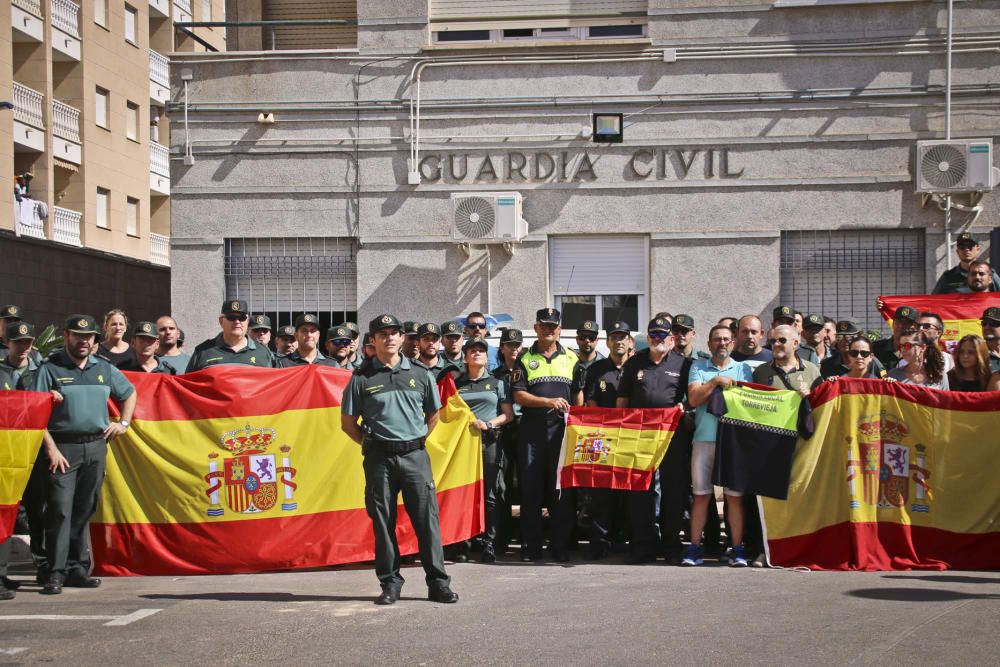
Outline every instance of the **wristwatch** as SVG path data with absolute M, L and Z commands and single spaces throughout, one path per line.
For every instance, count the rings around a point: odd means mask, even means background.
M 130 425 L 130 421 L 124 419 L 119 421 L 119 424 L 125 428 L 126 429 L 128 429 Z

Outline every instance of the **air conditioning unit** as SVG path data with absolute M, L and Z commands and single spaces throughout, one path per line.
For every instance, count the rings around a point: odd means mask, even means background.
M 465 243 L 500 243 L 519 242 L 525 238 L 528 230 L 526 221 L 522 218 L 523 198 L 519 192 L 493 192 L 487 193 L 451 194 L 452 222 L 451 227 L 453 240 Z
M 1000 183 L 1000 171 L 992 166 L 992 143 L 990 139 L 963 139 L 961 140 L 948 140 L 918 141 L 916 149 L 916 192 L 940 194 L 957 193 L 988 192 Z

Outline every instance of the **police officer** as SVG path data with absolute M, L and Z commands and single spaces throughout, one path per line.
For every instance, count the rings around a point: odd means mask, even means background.
M 488 371 L 488 358 L 489 344 L 483 336 L 472 336 L 463 346 L 465 369 L 462 373 L 452 370 L 457 391 L 477 418 L 472 427 L 480 433 L 483 462 L 483 480 L 485 496 L 485 531 L 482 537 L 482 562 L 491 563 L 496 561 L 494 541 L 497 533 L 498 499 L 502 492 L 502 479 L 500 472 L 499 429 L 514 420 L 514 416 L 509 388 L 504 380 L 493 377 Z M 466 553 L 470 544 L 466 543 Z
M 303 365 L 314 364 L 333 367 L 340 367 L 339 363 L 333 359 L 329 359 L 319 352 L 319 346 L 320 332 L 318 316 L 314 314 L 307 313 L 296 316 L 294 329 L 296 344 L 296 350 L 277 359 L 278 368 L 291 368 Z
M 822 360 L 828 356 L 825 341 L 825 320 L 823 316 L 813 313 L 806 316 L 803 321 L 803 331 L 800 344 L 798 348 L 798 354 L 801 359 L 819 366 Z
M 462 348 L 465 339 L 464 328 L 458 321 L 450 321 L 441 324 L 442 346 L 441 356 L 446 366 L 456 368 L 460 372 L 464 372 L 464 359 L 462 353 Z
M 8 304 L 0 307 L 0 359 L 2 359 L 7 355 L 8 345 L 8 340 L 4 335 L 8 325 L 21 322 L 21 315 L 22 311 L 20 307 L 14 304 Z M 28 353 L 31 362 L 36 365 L 42 363 L 42 357 L 38 350 L 31 348 Z
M 519 504 L 518 488 L 515 482 L 517 466 L 518 437 L 518 427 L 521 417 L 521 406 L 513 403 L 514 420 L 501 427 L 499 435 L 500 445 L 501 491 L 498 501 L 498 525 L 497 536 L 494 541 L 495 553 L 506 553 L 513 531 L 512 505 Z M 511 375 L 520 355 L 523 344 L 523 334 L 519 329 L 505 328 L 501 333 L 497 355 L 498 366 L 493 372 L 493 377 L 505 381 L 511 395 Z
M 39 369 L 36 384 L 37 391 L 57 391 L 64 399 L 53 408 L 48 427 L 58 449 L 67 460 L 69 466 L 63 471 L 51 472 L 48 478 L 44 517 L 46 558 L 43 594 L 61 594 L 63 586 L 91 588 L 100 586 L 101 580 L 90 577 L 91 557 L 87 528 L 88 521 L 95 512 L 105 471 L 107 441 L 122 434 L 128 429 L 136 403 L 135 389 L 120 371 L 103 358 L 92 354 L 99 332 L 96 321 L 90 315 L 73 315 L 66 320 L 63 334 L 64 348 L 53 353 Z M 121 420 L 110 422 L 107 406 L 109 396 L 121 405 Z
M 985 309 L 982 314 L 981 323 L 984 339 L 986 340 L 989 351 L 989 356 L 990 372 L 995 373 L 1000 372 L 1000 308 L 996 307 L 990 307 Z
M 691 360 L 677 343 L 679 336 L 673 330 L 679 326 L 694 332 L 694 321 L 689 315 L 678 314 L 671 325 L 661 318 L 652 319 L 647 326 L 648 349 L 636 355 L 624 365 L 618 387 L 617 408 L 670 408 L 682 405 L 686 397 Z M 657 524 L 661 486 L 666 494 L 664 528 L 668 549 L 679 549 L 680 524 L 687 496 L 687 476 L 684 471 L 689 465 L 689 454 L 682 437 L 679 441 L 672 441 L 658 471 L 654 475 L 649 489 L 645 491 L 633 491 L 628 494 L 628 510 L 632 537 L 627 562 L 636 564 L 655 561 L 659 544 L 659 528 Z M 675 340 L 674 348 L 668 351 L 667 338 L 672 332 Z
M 227 364 L 239 364 L 270 368 L 274 367 L 273 358 L 269 350 L 247 335 L 247 325 L 249 317 L 249 311 L 246 301 L 235 299 L 225 301 L 222 306 L 219 322 L 222 332 L 214 338 L 206 340 L 197 346 L 188 365 L 187 372 L 193 372 L 213 366 Z
M 266 347 L 270 344 L 272 333 L 272 324 L 269 316 L 262 314 L 256 314 L 251 317 L 250 322 L 250 335 L 259 346 Z
M 405 321 L 403 324 L 404 339 L 401 352 L 403 356 L 409 359 L 414 359 L 416 355 L 418 340 L 417 328 L 418 324 L 413 321 Z
M 351 321 L 345 321 L 337 326 L 347 329 L 350 333 L 351 343 L 349 347 L 348 361 L 355 369 L 360 367 L 364 361 L 364 356 L 358 349 L 361 337 L 360 330 L 357 324 Z
M 933 290 L 932 294 L 950 294 L 968 291 L 968 277 L 971 266 L 979 257 L 981 252 L 981 247 L 978 239 L 971 232 L 963 232 L 956 238 L 956 251 L 959 261 L 958 265 L 943 272 Z M 991 287 L 991 291 L 1000 291 L 1000 277 L 994 269 L 989 272 Z
M 831 355 L 820 363 L 820 370 L 822 377 L 826 379 L 845 375 L 850 371 L 848 351 L 852 340 L 861 334 L 860 325 L 855 319 L 837 321 L 836 325 L 837 337 L 836 346 Z M 886 374 L 881 364 L 877 359 L 873 359 L 869 366 L 869 377 L 876 378 L 884 377 Z
M 135 326 L 129 351 L 133 358 L 119 364 L 118 369 L 126 371 L 165 374 L 173 376 L 177 374 L 174 367 L 164 362 L 161 357 L 155 354 L 159 344 L 159 333 L 155 324 L 148 321 L 140 321 Z
M 296 338 L 296 326 L 284 325 L 278 328 L 274 339 L 275 345 L 275 353 L 278 358 L 296 351 L 297 347 Z
M 568 548 L 575 523 L 575 495 L 571 489 L 556 490 L 556 475 L 565 427 L 565 417 L 572 399 L 572 384 L 577 356 L 560 344 L 561 314 L 556 308 L 544 308 L 537 311 L 535 324 L 536 342 L 522 355 L 514 369 L 511 378 L 514 401 L 522 406 L 518 463 L 521 499 L 522 562 L 541 560 L 543 542 L 542 513 L 543 504 L 549 508 L 551 535 L 550 548 L 555 562 L 569 562 Z
M 472 311 L 466 317 L 463 331 L 467 339 L 477 335 L 488 339 L 489 335 L 489 328 L 485 314 L 478 311 Z M 499 367 L 500 363 L 498 356 L 498 349 L 491 345 L 488 350 L 488 371 L 492 373 Z
M 632 354 L 634 346 L 630 325 L 623 321 L 616 321 L 607 330 L 607 338 L 610 357 L 596 361 L 587 369 L 584 390 L 585 404 L 590 407 L 613 408 L 617 407 L 617 400 L 619 381 L 623 367 Z M 590 492 L 591 501 L 590 508 L 591 517 L 589 555 L 592 560 L 599 560 L 607 554 L 612 542 L 611 537 L 616 509 L 627 499 L 622 493 L 611 489 L 593 488 Z
M 599 327 L 596 321 L 587 320 L 578 325 L 576 337 L 578 348 L 576 352 L 579 361 L 575 369 L 573 387 L 574 391 L 573 400 L 573 405 L 584 406 L 584 393 L 588 368 L 605 357 L 596 350 L 599 331 Z
M 355 366 L 350 359 L 352 340 L 350 330 L 342 325 L 328 329 L 326 347 L 328 353 L 327 359 L 333 362 L 335 366 L 340 368 L 353 371 Z
M 417 353 L 414 359 L 415 364 L 430 371 L 437 379 L 446 368 L 445 362 L 439 351 L 440 336 L 441 328 L 435 323 L 424 323 L 417 328 L 418 340 Z
M 871 350 L 886 371 L 894 369 L 901 359 L 897 354 L 898 341 L 906 332 L 916 331 L 916 321 L 919 316 L 919 310 L 910 306 L 904 305 L 898 307 L 893 315 L 892 330 L 892 336 L 873 343 Z
M 354 373 L 343 397 L 342 427 L 345 433 L 361 446 L 364 459 L 366 509 L 373 523 L 376 571 L 383 591 L 374 603 L 381 605 L 393 604 L 398 600 L 404 580 L 400 573 L 400 556 L 396 536 L 396 516 L 397 498 L 400 493 L 416 534 L 430 601 L 456 603 L 459 597 L 450 588 L 450 579 L 445 572 L 434 483 L 430 461 L 425 449 L 425 438 L 437 423 L 440 400 L 435 380 L 428 372 L 401 356 L 402 323 L 391 314 L 375 317 L 369 324 L 375 347 L 375 358 Z

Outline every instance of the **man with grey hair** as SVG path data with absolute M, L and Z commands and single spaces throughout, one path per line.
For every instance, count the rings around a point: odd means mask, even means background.
M 804 396 L 808 395 L 812 387 L 823 380 L 817 365 L 799 358 L 798 351 L 801 340 L 798 331 L 792 325 L 779 325 L 771 330 L 769 337 L 773 358 L 772 362 L 760 365 L 753 371 L 753 379 L 755 383 L 767 385 L 778 388 L 798 391 Z

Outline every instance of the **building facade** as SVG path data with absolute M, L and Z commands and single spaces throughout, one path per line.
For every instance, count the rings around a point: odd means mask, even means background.
M 0 173 L 9 185 L 0 196 L 0 204 L 9 215 L 0 216 L 0 240 L 6 251 L 30 265 L 43 267 L 39 277 L 53 277 L 30 286 L 13 279 L 0 283 L 0 301 L 20 303 L 29 317 L 41 323 L 59 321 L 65 313 L 53 308 L 53 303 L 64 303 L 71 288 L 55 279 L 63 268 L 76 275 L 77 310 L 102 310 L 132 302 L 146 304 L 153 315 L 169 311 L 170 171 L 169 160 L 170 122 L 165 109 L 170 99 L 169 54 L 175 50 L 203 50 L 207 47 L 174 29 L 174 22 L 223 17 L 223 0 L 84 0 L 12 0 L 0 17 L 0 99 L 11 102 L 11 109 L 0 110 L 0 149 L 6 154 Z M 205 29 L 203 41 L 220 49 L 225 47 L 224 31 Z M 115 275 L 130 275 L 131 281 L 123 285 L 95 283 Z M 25 191 L 14 191 L 17 176 L 31 174 Z M 121 270 L 108 268 L 121 261 Z
M 927 1 L 801 0 L 624 0 L 616 3 L 557 0 L 497 3 L 480 0 L 370 0 L 344 10 L 349 19 L 312 25 L 316 33 L 353 24 L 354 42 L 319 51 L 248 36 L 237 53 L 175 55 L 172 81 L 175 119 L 172 141 L 172 296 L 181 325 L 203 337 L 211 333 L 223 297 L 249 298 L 252 308 L 287 322 L 299 311 L 318 311 L 330 322 L 390 311 L 405 319 L 447 319 L 474 309 L 511 315 L 518 327 L 529 328 L 537 307 L 561 306 L 571 327 L 584 318 L 629 320 L 638 328 L 657 310 L 691 313 L 703 335 L 720 316 L 769 312 L 779 301 L 805 311 L 881 324 L 872 302 L 880 294 L 925 293 L 950 259 L 945 234 L 962 229 L 977 215 L 973 231 L 985 235 L 1000 222 L 998 195 L 956 196 L 950 216 L 914 189 L 916 141 L 945 138 L 949 116 L 952 138 L 998 138 L 999 131 L 1000 1 L 955 2 L 951 109 L 945 113 L 947 3 Z M 521 202 L 528 235 L 513 244 L 458 243 L 453 196 Z M 230 15 L 265 16 L 279 6 L 287 17 L 310 18 L 305 2 L 230 2 Z M 593 113 L 622 113 L 623 142 L 595 143 Z

